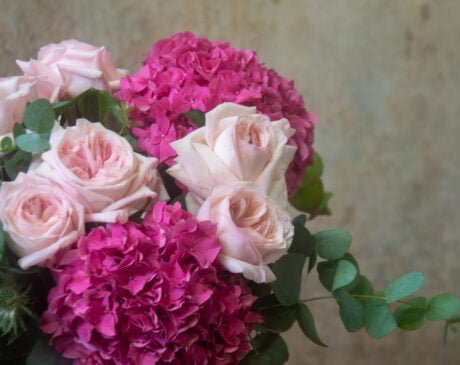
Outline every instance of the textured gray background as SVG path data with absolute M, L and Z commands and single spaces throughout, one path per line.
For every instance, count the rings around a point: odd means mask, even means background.
M 328 189 L 334 192 L 332 217 L 316 219 L 310 226 L 313 231 L 328 228 L 344 228 L 350 230 L 354 238 L 352 251 L 361 263 L 362 271 L 381 287 L 403 273 L 419 270 L 426 274 L 426 284 L 423 293 L 429 296 L 445 291 L 460 295 L 458 258 L 460 254 L 460 156 L 458 152 L 460 102 L 460 20 L 460 0 L 431 1 L 427 0 L 321 1 L 268 0 L 208 1 L 106 1 L 52 1 L 0 0 L 0 76 L 14 75 L 19 72 L 13 60 L 33 57 L 40 46 L 70 38 L 108 47 L 120 67 L 136 71 L 152 42 L 180 31 L 189 30 L 213 40 L 227 40 L 237 47 L 254 49 L 268 66 L 276 68 L 281 75 L 294 78 L 310 109 L 319 115 L 315 145 L 326 165 L 325 182 Z M 294 328 L 285 336 L 291 351 L 290 364 L 459 364 L 460 336 L 453 336 L 446 347 L 442 345 L 442 324 L 428 322 L 422 330 L 415 332 L 396 331 L 383 340 L 370 339 L 364 332 L 348 335 L 341 325 L 333 302 L 314 302 L 310 306 L 316 317 L 319 333 L 331 348 L 322 349 L 304 339 L 298 328 Z M 305 279 L 304 298 L 324 294 L 314 276 Z

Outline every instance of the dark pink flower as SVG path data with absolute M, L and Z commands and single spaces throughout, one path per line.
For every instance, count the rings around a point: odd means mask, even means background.
M 289 196 L 293 195 L 302 180 L 305 168 L 313 162 L 313 129 L 317 120 L 316 116 L 305 109 L 303 100 L 296 90 L 292 80 L 279 76 L 274 70 L 268 69 L 258 61 L 256 53 L 250 50 L 234 49 L 226 42 L 213 42 L 188 32 L 176 34 L 170 38 L 161 40 L 153 45 L 139 73 L 121 79 L 121 89 L 117 96 L 133 108 L 129 116 L 140 125 L 132 130 L 141 148 L 162 162 L 172 165 L 175 154 L 169 143 L 191 132 L 196 126 L 180 115 L 192 109 L 198 109 L 206 113 L 223 102 L 232 102 L 248 106 L 256 106 L 258 112 L 269 116 L 272 121 L 287 118 L 296 132 L 290 139 L 289 144 L 297 146 L 298 150 L 286 173 L 286 179 Z
M 255 298 L 239 276 L 223 271 L 215 261 L 221 248 L 215 236 L 216 226 L 208 221 L 198 222 L 195 217 L 181 209 L 179 205 L 169 206 L 158 202 L 140 226 L 133 223 L 94 228 L 87 236 L 81 237 L 73 249 L 61 254 L 53 268 L 56 285 L 49 293 L 47 311 L 43 314 L 41 327 L 44 332 L 52 334 L 51 343 L 64 357 L 73 359 L 76 364 L 235 364 L 249 351 L 248 336 L 254 324 L 260 322 L 260 316 L 250 311 Z

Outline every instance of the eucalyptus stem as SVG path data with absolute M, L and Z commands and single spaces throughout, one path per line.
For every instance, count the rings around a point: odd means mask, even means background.
M 316 297 L 305 299 L 300 300 L 300 302 L 304 303 L 314 301 L 326 299 L 332 299 L 335 297 L 331 296 L 322 296 L 320 297 Z

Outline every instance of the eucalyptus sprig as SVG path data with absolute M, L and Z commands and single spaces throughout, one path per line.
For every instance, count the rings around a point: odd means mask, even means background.
M 456 332 L 455 324 L 460 323 L 460 316 L 456 314 L 460 307 L 458 298 L 450 294 L 442 293 L 431 298 L 421 297 L 407 298 L 423 287 L 425 279 L 421 272 L 408 273 L 391 282 L 380 291 L 376 291 L 368 278 L 361 273 L 357 260 L 348 252 L 352 241 L 351 235 L 346 230 L 329 230 L 311 234 L 305 226 L 307 216 L 301 215 L 293 220 L 295 231 L 293 242 L 287 254 L 270 266 L 277 279 L 269 284 L 250 284 L 253 291 L 259 298 L 254 305 L 254 310 L 263 316 L 263 323 L 255 327 L 256 336 L 252 339 L 253 349 L 244 360 L 243 364 L 264 363 L 274 365 L 282 364 L 287 361 L 289 355 L 285 351 L 285 344 L 281 337 L 281 333 L 288 330 L 296 321 L 306 337 L 319 346 L 328 347 L 318 334 L 313 315 L 307 303 L 324 300 L 335 300 L 338 306 L 339 315 L 346 331 L 355 332 L 364 329 L 372 338 L 383 338 L 398 327 L 403 330 L 415 330 L 421 328 L 425 320 L 434 321 L 445 321 L 444 340 L 449 330 Z M 305 271 L 310 272 L 315 266 L 321 283 L 329 295 L 304 299 L 300 298 L 301 281 Z M 308 267 L 304 267 L 308 259 Z

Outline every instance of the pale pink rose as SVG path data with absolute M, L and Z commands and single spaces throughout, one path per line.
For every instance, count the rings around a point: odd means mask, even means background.
M 203 202 L 216 184 L 229 184 L 241 181 L 252 181 L 259 185 L 261 191 L 282 201 L 287 200 L 285 177 L 285 172 L 296 151 L 296 147 L 287 145 L 288 140 L 294 133 L 287 119 L 271 122 L 267 116 L 256 114 L 256 107 L 247 107 L 232 103 L 223 103 L 206 114 L 206 122 L 205 126 L 194 131 L 183 138 L 170 144 L 177 151 L 176 165 L 168 169 L 168 173 L 185 185 L 198 203 Z
M 157 158 L 147 157 L 134 152 L 130 144 L 122 137 L 98 123 L 91 123 L 84 119 L 78 119 L 75 126 L 53 132 L 50 138 L 50 149 L 41 155 L 42 162 L 35 170 L 37 174 L 48 178 L 60 185 L 67 191 L 78 196 L 80 201 L 85 207 L 87 221 L 111 222 L 116 221 L 122 223 L 127 220 L 128 216 L 146 207 L 153 198 L 165 199 L 165 190 L 157 170 Z
M 36 80 L 32 78 L 21 76 L 14 76 L 12 77 L 0 78 L 0 136 L 11 133 L 15 123 L 22 123 L 24 113 L 27 103 L 33 101 L 38 97 L 35 86 Z
M 0 190 L 0 219 L 3 224 L 3 229 L 9 235 L 11 248 L 20 258 L 18 264 L 23 270 L 35 265 L 44 264 L 46 260 L 53 258 L 57 251 L 66 247 L 77 240 L 78 236 L 84 233 L 84 208 L 75 197 L 67 193 L 57 185 L 46 179 L 36 175 L 20 173 L 14 181 L 3 183 Z
M 72 98 L 90 88 L 95 88 L 100 90 L 115 91 L 119 89 L 119 81 L 121 77 L 126 75 L 127 70 L 116 69 L 114 62 L 111 56 L 104 47 L 98 47 L 75 40 L 65 40 L 57 44 L 53 43 L 47 45 L 41 48 L 39 52 L 36 60 L 32 59 L 28 62 L 18 60 L 17 64 L 21 68 L 25 75 L 45 78 L 60 88 L 59 95 L 60 100 Z
M 216 186 L 200 208 L 197 215 L 198 220 L 210 220 L 217 223 L 217 235 L 222 246 L 222 250 L 219 256 L 219 260 L 226 269 L 234 273 L 241 273 L 247 278 L 259 283 L 272 281 L 276 279 L 268 264 L 272 263 L 285 254 L 291 245 L 294 231 L 289 215 L 272 199 L 267 196 L 262 192 L 257 184 L 244 182 L 231 185 L 220 185 Z

